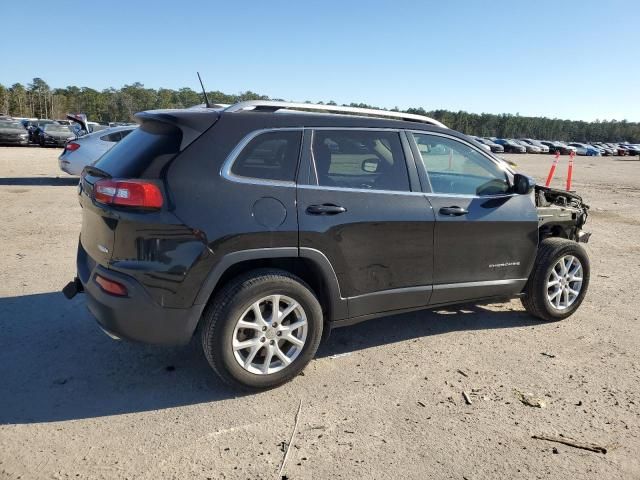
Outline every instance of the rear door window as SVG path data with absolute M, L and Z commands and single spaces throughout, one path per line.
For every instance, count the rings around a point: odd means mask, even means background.
M 410 185 L 406 162 L 399 133 L 394 131 L 356 130 L 315 130 L 313 142 L 313 158 L 319 185 L 329 187 L 402 191 L 410 191 Z

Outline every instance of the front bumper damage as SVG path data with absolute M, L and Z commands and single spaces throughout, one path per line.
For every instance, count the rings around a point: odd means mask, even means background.
M 540 240 L 551 236 L 567 238 L 582 243 L 588 243 L 591 233 L 582 230 L 588 218 L 589 207 L 580 196 L 574 193 L 542 186 L 535 186 L 535 198 L 539 221 Z

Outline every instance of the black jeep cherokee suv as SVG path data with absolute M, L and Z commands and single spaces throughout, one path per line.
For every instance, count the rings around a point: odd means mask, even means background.
M 583 300 L 589 281 L 589 259 L 578 242 L 589 238 L 582 230 L 589 209 L 576 194 L 538 187 L 470 139 L 426 117 L 389 112 L 257 100 L 226 107 L 142 112 L 136 115 L 140 127 L 84 172 L 78 188 L 83 220 L 77 256 L 78 277 L 64 289 L 68 297 L 84 290 L 89 308 L 103 329 L 113 337 L 158 344 L 185 344 L 199 327 L 207 361 L 224 380 L 239 386 L 256 389 L 277 386 L 298 374 L 314 355 L 325 330 L 380 316 L 451 304 L 521 297 L 527 311 L 545 321 L 558 320 L 573 314 Z

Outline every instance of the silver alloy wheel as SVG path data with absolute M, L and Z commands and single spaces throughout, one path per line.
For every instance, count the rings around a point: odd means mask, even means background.
M 570 255 L 561 257 L 551 270 L 547 282 L 547 297 L 551 306 L 555 309 L 562 311 L 568 308 L 575 302 L 579 295 L 582 287 L 583 276 L 583 269 L 580 261 L 577 257 Z
M 292 298 L 282 295 L 274 294 L 260 299 L 247 308 L 237 321 L 232 338 L 232 345 L 234 356 L 239 365 L 250 373 L 261 375 L 276 373 L 291 364 L 300 354 L 305 344 L 308 330 L 306 313 L 300 304 Z

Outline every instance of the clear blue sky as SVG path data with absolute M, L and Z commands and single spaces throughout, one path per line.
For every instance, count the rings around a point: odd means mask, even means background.
M 1 2 L 2 36 L 0 43 L 0 82 L 5 86 L 41 77 L 54 87 L 73 85 L 97 88 L 118 87 L 138 81 L 149 87 L 198 87 L 195 71 L 200 70 L 208 89 L 234 93 L 247 90 L 290 100 L 361 102 L 387 107 L 423 106 L 426 110 L 440 108 L 474 112 L 507 113 L 587 120 L 617 118 L 640 122 L 640 0 L 524 0 L 364 1 L 336 0 L 261 1 L 231 0 L 223 2 L 186 0 L 36 1 L 28 2 Z

